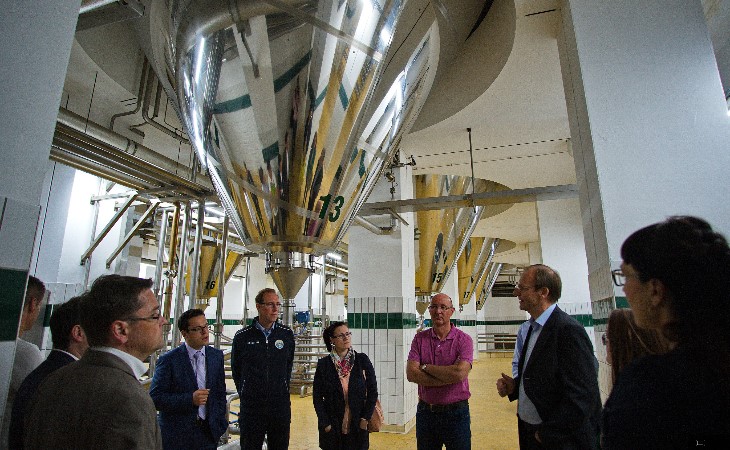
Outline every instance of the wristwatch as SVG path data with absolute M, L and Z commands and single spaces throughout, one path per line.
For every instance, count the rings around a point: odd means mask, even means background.
M 423 364 L 420 366 L 420 370 L 424 372 L 426 371 L 427 364 Z

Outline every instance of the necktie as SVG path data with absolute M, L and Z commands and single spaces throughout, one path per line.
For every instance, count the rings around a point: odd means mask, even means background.
M 205 361 L 204 356 L 201 350 L 199 350 L 194 354 L 195 366 L 195 372 L 198 389 L 205 389 Z M 198 409 L 198 416 L 205 420 L 206 414 L 205 405 L 201 405 Z

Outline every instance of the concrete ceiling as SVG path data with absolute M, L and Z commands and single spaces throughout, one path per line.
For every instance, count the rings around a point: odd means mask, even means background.
M 471 175 L 468 127 L 471 131 L 475 177 L 494 181 L 515 189 L 572 184 L 576 180 L 558 51 L 557 35 L 560 19 L 559 0 L 493 0 L 487 16 L 461 47 L 445 48 L 431 92 L 412 130 L 402 141 L 401 161 L 413 155 L 416 163 L 414 174 L 429 173 Z M 128 23 L 120 22 L 78 31 L 65 86 L 65 106 L 106 126 L 113 114 L 132 109 L 141 67 L 141 52 Z M 528 264 L 528 244 L 540 241 L 535 203 L 519 203 L 501 213 L 482 220 L 474 235 L 500 238 L 514 242 L 517 246 L 497 258 L 501 263 Z M 730 0 L 702 0 L 726 91 L 730 90 Z M 144 144 L 184 163 L 193 156 L 190 147 L 171 142 L 150 126 L 142 126 Z M 423 0 L 410 0 L 418 3 L 418 9 L 438 19 L 442 35 L 447 36 L 450 27 L 461 30 L 454 21 L 473 21 L 473 13 L 489 2 L 470 2 L 469 16 L 441 18 L 437 11 L 426 11 L 434 3 Z M 127 129 L 139 119 L 128 117 L 120 119 L 114 130 L 134 139 L 141 138 Z M 179 126 L 177 119 L 165 114 L 164 121 Z

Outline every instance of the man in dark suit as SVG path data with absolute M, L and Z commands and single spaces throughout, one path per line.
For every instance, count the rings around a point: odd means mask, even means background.
M 159 421 L 162 434 L 163 446 L 164 450 L 189 450 L 215 449 L 219 439 L 228 428 L 223 352 L 207 345 L 209 341 L 209 330 L 207 321 L 203 311 L 199 309 L 191 309 L 181 315 L 177 325 L 185 339 L 185 343 L 162 355 L 158 360 L 150 391 L 150 395 L 159 411 Z
M 597 449 L 599 440 L 599 422 L 601 405 L 597 377 L 597 370 L 590 340 L 583 326 L 559 308 L 556 303 L 560 297 L 562 286 L 558 272 L 545 265 L 532 265 L 525 270 L 514 290 L 514 294 L 519 300 L 520 308 L 530 314 L 530 325 L 519 360 L 518 374 L 515 379 L 503 373 L 497 384 L 498 393 L 503 397 L 509 396 L 510 401 L 518 399 L 518 428 L 520 449 Z
M 105 275 L 98 278 L 81 300 L 81 324 L 91 347 L 80 360 L 59 369 L 47 377 L 30 403 L 25 422 L 25 449 L 44 449 L 57 448 L 82 450 L 89 449 L 162 449 L 162 443 L 154 404 L 147 391 L 141 385 L 138 379 L 148 371 L 143 361 L 152 353 L 163 346 L 162 329 L 167 322 L 160 313 L 160 306 L 152 290 L 152 280 L 118 275 Z
M 88 348 L 87 339 L 80 325 L 80 297 L 74 297 L 54 309 L 50 319 L 50 328 L 52 336 L 53 349 L 45 361 L 27 376 L 18 390 L 13 406 L 10 426 L 9 449 L 23 449 L 23 425 L 27 407 L 41 383 L 45 380 L 46 377 L 58 369 L 82 357 Z M 31 430 L 36 433 L 39 430 Z

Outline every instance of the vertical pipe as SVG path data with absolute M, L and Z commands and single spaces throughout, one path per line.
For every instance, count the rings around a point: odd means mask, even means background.
M 161 304 L 162 294 L 161 284 L 162 276 L 162 272 L 164 264 L 164 253 L 167 231 L 167 224 L 169 215 L 169 211 L 163 210 L 162 213 L 158 238 L 158 245 L 157 258 L 155 267 L 154 284 L 155 293 L 158 297 L 158 300 Z
M 167 279 L 164 296 L 163 315 L 168 323 L 164 326 L 163 341 L 167 347 L 171 327 L 170 323 L 172 303 L 173 289 L 174 285 L 173 281 L 176 276 L 176 272 L 173 266 L 177 257 L 177 250 L 178 230 L 180 218 L 180 202 L 174 202 L 175 208 L 171 225 L 171 234 L 169 248 L 168 270 L 164 273 Z
M 188 309 L 192 309 L 196 307 L 197 287 L 199 279 L 199 265 L 205 214 L 205 200 L 202 198 L 198 200 L 197 217 L 197 222 L 195 238 L 193 251 L 189 294 Z
M 216 319 L 214 339 L 214 345 L 218 350 L 220 347 L 221 336 L 223 329 L 222 309 L 223 307 L 224 291 L 226 280 L 226 267 L 229 221 L 229 216 L 224 216 L 221 244 L 221 255 L 218 285 L 218 295 L 216 309 Z
M 177 276 L 177 283 L 175 309 L 175 322 L 181 316 L 184 311 L 184 300 L 185 292 L 184 279 L 187 257 L 187 243 L 191 220 L 192 211 L 190 202 L 186 202 L 181 235 Z M 175 326 L 172 327 L 173 339 L 172 347 L 177 347 L 180 343 L 180 330 Z
M 313 272 L 310 272 L 308 280 L 309 285 L 308 288 L 308 315 L 310 323 L 313 322 L 314 317 L 313 316 Z M 306 330 L 311 328 L 309 322 L 302 331 L 306 334 Z
M 328 326 L 327 314 L 326 303 L 326 257 L 324 254 L 322 257 L 322 271 L 320 283 L 321 305 L 321 326 L 323 330 Z
M 247 257 L 245 278 L 244 291 L 243 314 L 243 318 L 242 325 L 245 326 L 248 324 L 248 313 L 249 291 L 248 293 L 249 284 L 250 264 L 251 256 Z
M 94 213 L 92 221 L 91 231 L 90 246 L 95 240 L 95 236 L 97 225 L 100 207 L 100 200 L 94 201 Z M 90 273 L 91 265 L 91 254 L 84 260 L 84 277 L 83 286 L 84 290 L 88 289 Z M 100 192 L 102 188 L 102 181 L 103 180 L 99 179 L 99 185 L 96 192 Z

